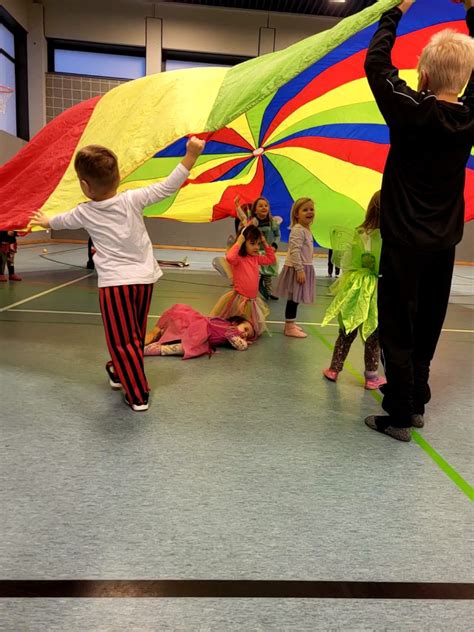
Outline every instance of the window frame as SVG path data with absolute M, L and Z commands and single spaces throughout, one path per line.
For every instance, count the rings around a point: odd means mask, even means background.
M 0 23 L 4 25 L 14 36 L 14 44 L 15 56 L 14 58 L 2 48 L 0 48 L 0 54 L 14 64 L 15 68 L 15 95 L 14 95 L 16 106 L 16 136 L 25 140 L 29 140 L 29 115 L 28 92 L 27 39 L 27 32 L 3 6 L 0 6 Z
M 99 79 L 129 81 L 133 79 L 125 77 L 97 75 L 76 73 L 69 73 L 55 70 L 55 50 L 64 50 L 91 53 L 97 53 L 136 57 L 142 58 L 146 63 L 146 48 L 144 47 L 123 45 L 107 44 L 74 40 L 67 40 L 55 38 L 47 38 L 48 72 L 60 74 L 73 77 L 89 77 Z
M 233 66 L 254 58 L 252 56 L 248 56 L 229 55 L 217 53 L 211 53 L 188 51 L 169 49 L 163 49 L 162 54 L 162 72 L 166 72 L 166 61 L 173 61 L 194 62 L 212 65 L 222 65 Z

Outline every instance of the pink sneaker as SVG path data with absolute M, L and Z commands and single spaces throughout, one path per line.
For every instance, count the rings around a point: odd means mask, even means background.
M 370 390 L 376 390 L 378 389 L 387 382 L 385 378 L 383 377 L 378 377 L 378 376 L 375 378 L 366 378 L 365 383 L 365 389 Z
M 0 282 L 7 282 L 8 279 L 6 275 L 0 275 Z
M 323 370 L 323 374 L 325 378 L 329 380 L 329 381 L 336 382 L 338 378 L 338 372 L 334 371 L 329 368 Z
M 16 274 L 13 274 L 9 276 L 9 280 L 12 281 L 22 281 L 22 277 Z
M 286 323 L 284 329 L 284 335 L 286 336 L 298 338 L 306 338 L 307 334 L 297 326 L 293 323 Z

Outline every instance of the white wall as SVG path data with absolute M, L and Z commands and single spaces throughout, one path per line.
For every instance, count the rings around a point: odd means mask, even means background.
M 252 57 L 258 55 L 259 28 L 267 26 L 267 13 L 258 11 L 250 11 L 183 5 L 167 5 L 157 4 L 155 8 L 155 15 L 163 20 L 163 48 L 168 49 L 237 55 Z
M 188 5 L 176 3 L 170 4 L 146 2 L 141 0 L 40 0 L 45 10 L 45 37 L 140 46 L 145 46 L 145 17 L 161 18 L 163 26 L 163 48 L 168 49 L 250 56 L 258 55 L 259 31 L 260 27 L 276 28 L 276 44 L 278 49 L 325 29 L 337 23 L 337 19 L 318 16 L 285 14 Z
M 28 7 L 31 2 L 30 0 L 1 0 L 0 4 L 9 12 L 11 16 L 15 18 L 25 29 L 28 29 Z
M 2 165 L 13 157 L 26 143 L 25 141 L 0 130 L 0 165 Z
M 44 35 L 44 29 L 43 25 L 44 17 L 44 7 L 38 3 L 31 3 L 28 8 L 28 49 L 27 53 L 28 57 L 28 90 L 29 112 L 30 139 L 43 128 L 46 123 L 46 98 L 45 75 L 47 71 L 47 44 Z
M 474 262 L 474 221 L 471 221 L 466 224 L 465 223 L 463 239 L 457 247 L 456 250 L 456 260 L 463 262 Z
M 269 16 L 269 26 L 275 29 L 276 35 L 275 50 L 280 50 L 287 47 L 296 42 L 320 32 L 331 28 L 340 21 L 338 18 L 327 17 L 323 16 L 305 16 L 290 14 L 274 13 Z
M 45 33 L 46 37 L 104 43 L 139 46 L 145 46 L 145 20 L 147 16 L 153 17 L 153 4 L 135 0 L 40 0 L 44 7 L 45 17 Z

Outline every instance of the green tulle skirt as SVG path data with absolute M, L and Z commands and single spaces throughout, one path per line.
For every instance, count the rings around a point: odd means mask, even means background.
M 330 290 L 334 297 L 325 314 L 322 325 L 326 325 L 336 317 L 342 327 L 347 334 L 360 327 L 360 332 L 364 342 L 375 331 L 378 325 L 377 294 L 377 286 L 378 278 L 372 270 L 366 268 L 345 272 L 341 278 L 332 285 Z

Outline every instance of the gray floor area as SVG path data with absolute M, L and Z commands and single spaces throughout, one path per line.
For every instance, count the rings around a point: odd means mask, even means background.
M 282 336 L 283 303 L 272 304 L 271 333 L 243 354 L 226 349 L 209 359 L 150 358 L 146 369 L 153 389 L 151 411 L 134 415 L 107 386 L 103 366 L 107 359 L 94 275 L 47 292 L 84 276 L 85 251 L 81 246 L 63 244 L 49 247 L 44 259 L 41 247 L 23 248 L 16 261 L 24 283 L 0 286 L 0 345 L 9 351 L 0 364 L 2 391 L 0 459 L 0 574 L 2 579 L 229 579 L 454 582 L 473 582 L 472 503 L 419 444 L 400 444 L 368 430 L 362 423 L 363 416 L 379 410 L 377 400 L 362 388 L 354 372 L 345 371 L 337 386 L 324 381 L 320 372 L 328 364 L 337 329 L 308 326 L 314 335 L 303 341 Z M 320 630 L 466 630 L 473 609 L 465 603 L 245 600 L 166 600 L 3 601 L 0 605 L 0 630 Z M 472 376 L 474 268 L 457 267 L 452 298 L 433 371 L 434 396 L 423 437 L 466 480 L 473 483 Z M 158 252 L 164 260 L 187 255 L 191 265 L 187 270 L 167 270 L 156 287 L 150 312 L 155 316 L 174 302 L 186 302 L 206 312 L 227 286 L 211 268 L 209 253 Z M 315 306 L 301 308 L 301 321 L 319 324 L 330 299 L 324 260 L 316 260 L 318 297 Z M 349 358 L 352 368 L 362 372 L 362 346 L 357 340 Z
M 5 632 L 126 632 L 138 630 L 144 632 L 326 632 L 330 631 L 359 632 L 379 631 L 388 632 L 466 632 L 473 629 L 474 605 L 468 602 L 379 601 L 371 602 L 356 600 L 317 600 L 187 599 L 140 600 L 136 599 L 106 600 L 27 600 L 0 601 L 0 631 Z

